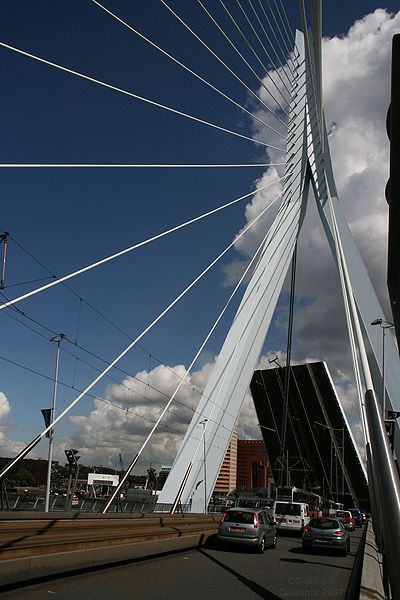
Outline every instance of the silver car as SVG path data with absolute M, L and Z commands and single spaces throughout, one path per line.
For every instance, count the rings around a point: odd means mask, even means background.
M 220 542 L 234 544 L 240 544 L 254 547 L 262 554 L 267 547 L 276 548 L 277 538 L 275 523 L 269 513 L 261 509 L 257 509 L 236 507 L 227 510 L 224 514 L 219 525 L 217 539 Z
M 345 556 L 350 550 L 350 536 L 343 523 L 337 518 L 322 517 L 312 518 L 303 531 L 302 547 L 304 552 L 316 548 L 323 548 L 339 550 Z

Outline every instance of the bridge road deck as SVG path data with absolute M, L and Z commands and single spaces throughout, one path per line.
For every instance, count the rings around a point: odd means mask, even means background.
M 108 600 L 112 598 L 137 598 L 141 600 L 172 599 L 208 600 L 214 598 L 221 600 L 276 600 L 288 598 L 330 598 L 351 600 L 352 595 L 347 592 L 363 530 L 357 529 L 351 536 L 351 553 L 346 557 L 338 556 L 335 552 L 320 551 L 309 554 L 302 554 L 300 537 L 279 537 L 276 550 L 267 550 L 263 555 L 241 548 L 207 547 L 134 562 L 128 564 L 88 571 L 83 573 L 51 579 L 2 591 L 2 600 L 41 600 L 52 597 L 62 600 L 81 598 L 88 600 Z

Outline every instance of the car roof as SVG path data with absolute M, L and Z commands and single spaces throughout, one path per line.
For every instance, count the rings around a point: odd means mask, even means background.
M 248 507 L 244 507 L 236 506 L 238 507 L 234 507 L 226 508 L 228 509 L 223 512 L 239 512 L 237 511 L 244 512 L 258 513 L 261 512 L 267 512 L 266 510 L 262 508 Z

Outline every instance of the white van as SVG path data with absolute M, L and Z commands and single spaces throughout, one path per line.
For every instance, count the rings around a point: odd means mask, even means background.
M 309 507 L 306 503 L 282 501 L 276 501 L 274 504 L 274 510 L 277 529 L 281 531 L 291 531 L 302 532 L 303 528 L 310 522 Z

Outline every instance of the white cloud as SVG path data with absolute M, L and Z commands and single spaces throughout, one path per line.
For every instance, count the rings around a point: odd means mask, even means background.
M 388 146 L 385 127 L 385 119 L 389 101 L 391 36 L 400 29 L 400 12 L 393 17 L 380 9 L 356 22 L 346 36 L 325 39 L 323 43 L 324 86 L 324 102 L 334 169 L 341 204 L 381 301 L 387 306 L 386 281 L 386 244 L 387 206 L 383 196 L 387 178 Z M 299 248 L 294 361 L 325 360 L 336 384 L 343 405 L 352 422 L 357 441 L 362 439 L 358 433 L 359 425 L 344 316 L 334 264 L 315 210 L 310 206 Z M 105 395 L 115 406 L 96 400 L 89 415 L 70 417 L 75 429 L 72 441 L 81 451 L 83 463 L 117 464 L 119 452 L 123 454 L 125 464 L 136 453 L 160 412 L 179 381 L 166 366 L 158 366 L 149 373 L 144 371 L 136 375 L 143 383 L 127 376 L 122 385 L 110 385 Z M 212 367 L 212 361 L 189 377 L 189 386 L 183 386 L 176 400 L 190 407 L 175 404 L 143 455 L 143 463 L 164 464 L 173 462 L 183 434 L 197 404 L 199 394 L 193 388 L 203 390 Z M 248 234 L 236 242 L 238 259 L 224 269 L 225 284 L 230 285 L 237 281 L 264 234 L 272 217 L 271 211 Z M 265 190 L 257 192 L 244 210 L 247 224 L 281 192 L 281 183 L 276 183 Z M 241 417 L 241 436 L 258 438 L 260 434 L 251 398 L 247 394 Z M 279 147 L 285 146 L 282 137 L 254 123 L 254 137 Z M 282 177 L 283 167 L 272 167 L 254 183 L 257 189 Z M 257 115 L 282 132 L 285 128 L 270 114 L 257 108 Z M 280 309 L 275 325 L 285 336 L 286 316 Z M 7 399 L 0 396 L 0 417 L 7 416 L 9 409 Z M 273 109 L 277 107 L 262 86 L 260 93 L 264 101 Z M 271 162 L 282 162 L 282 153 L 269 149 Z M 185 371 L 184 365 L 176 365 L 171 370 L 182 378 Z M 268 348 L 259 365 L 266 365 L 274 349 Z M 276 80 L 283 90 L 282 81 Z
M 125 466 L 140 448 L 145 438 L 157 420 L 166 404 L 185 374 L 186 369 L 182 364 L 170 368 L 160 364 L 149 372 L 141 371 L 133 377 L 127 377 L 122 383 L 108 386 L 104 396 L 110 403 L 104 402 L 99 399 L 95 400 L 93 409 L 88 416 L 72 416 L 71 421 L 75 427 L 72 441 L 79 448 L 85 464 L 101 463 L 107 465 L 117 464 L 119 452 L 124 456 Z M 162 464 L 172 464 L 184 434 L 196 408 L 202 391 L 208 379 L 212 364 L 208 362 L 202 369 L 189 375 L 177 394 L 175 399 L 143 453 L 138 466 L 139 472 L 151 463 L 158 468 Z
M 22 442 L 10 440 L 8 436 L 9 434 L 10 424 L 6 421 L 11 409 L 7 396 L 2 392 L 0 392 L 0 455 L 4 457 L 11 457 L 21 451 L 26 445 Z

